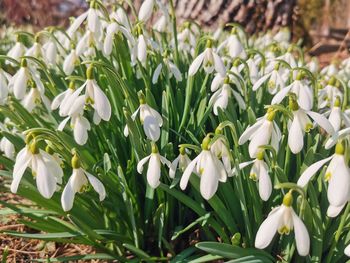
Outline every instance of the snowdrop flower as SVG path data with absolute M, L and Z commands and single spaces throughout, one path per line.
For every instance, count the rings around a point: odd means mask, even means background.
M 63 120 L 59 125 L 57 129 L 57 130 L 62 131 L 70 119 L 70 124 L 73 130 L 73 133 L 75 141 L 80 145 L 84 145 L 87 141 L 88 137 L 88 132 L 91 128 L 89 121 L 83 116 L 84 109 L 85 103 L 85 95 L 81 95 L 77 97 L 74 97 L 74 104 L 70 107 L 68 112 L 67 113 L 68 117 Z M 68 98 L 71 99 L 73 95 L 72 95 Z
M 246 62 L 248 66 L 249 70 L 249 74 L 250 80 L 253 85 L 258 81 L 260 75 L 259 72 L 258 63 L 253 59 L 255 58 L 249 58 Z
M 216 193 L 218 186 L 219 182 L 226 182 L 227 178 L 227 174 L 223 164 L 209 149 L 210 140 L 209 136 L 204 138 L 202 145 L 202 150 L 200 154 L 193 160 L 189 163 L 182 176 L 180 183 L 180 187 L 183 191 L 186 188 L 190 177 L 193 171 L 200 176 L 200 193 L 204 199 L 208 200 Z
M 117 32 L 121 32 L 129 42 L 131 45 L 135 45 L 134 40 L 130 33 L 129 32 L 125 27 L 118 25 L 118 23 L 116 22 L 112 22 L 112 23 L 108 25 L 106 31 L 106 35 L 103 48 L 103 51 L 106 56 L 108 56 L 112 53 L 113 41 L 115 35 L 119 33 Z
M 90 104 L 94 110 L 94 114 L 93 119 L 95 124 L 99 124 L 100 120 L 109 121 L 111 114 L 111 106 L 108 98 L 99 86 L 94 78 L 93 73 L 93 67 L 94 66 L 90 65 L 86 72 L 87 79 L 85 83 L 72 94 L 64 105 L 62 109 L 63 112 L 67 112 L 67 108 L 71 107 L 75 103 L 75 99 L 80 95 L 84 88 L 86 88 L 85 95 L 85 101 Z
M 209 101 L 209 105 L 213 105 L 213 110 L 215 115 L 218 116 L 218 108 L 223 109 L 221 110 L 226 110 L 231 95 L 233 95 L 239 106 L 242 110 L 246 110 L 246 105 L 240 93 L 232 89 L 229 83 L 229 78 L 225 78 L 224 83 L 221 87 L 216 90 L 214 89 L 218 87 L 212 85 L 212 89 L 211 91 L 215 93 L 212 96 Z
M 11 75 L 10 75 L 2 69 L 0 67 L 0 105 L 3 105 L 7 99 L 9 91 L 9 87 L 8 86 L 10 78 L 11 80 Z
M 190 66 L 188 74 L 191 76 L 195 75 L 201 66 L 202 65 L 206 73 L 211 74 L 214 70 L 223 76 L 225 76 L 226 72 L 226 69 L 224 64 L 222 60 L 218 54 L 212 49 L 212 41 L 208 39 L 206 49 L 200 54 L 196 57 Z
M 27 84 L 30 78 L 30 73 L 28 68 L 26 59 L 22 59 L 20 68 L 10 81 L 9 86 L 11 86 L 14 94 L 15 98 L 19 99 L 23 99 L 25 95 Z
M 15 163 L 13 171 L 13 180 L 11 186 L 11 192 L 16 193 L 21 179 L 27 167 L 29 167 L 32 169 L 32 173 L 36 180 L 37 187 L 41 195 L 47 199 L 51 198 L 54 193 L 58 188 L 58 184 L 61 184 L 62 180 L 63 172 L 61 168 L 54 158 L 43 150 L 39 149 L 36 142 L 32 141 L 31 143 L 24 148 L 17 154 Z
M 24 45 L 18 39 L 17 41 L 13 47 L 8 51 L 7 56 L 12 58 L 13 59 L 17 61 L 20 61 L 20 57 L 22 57 L 26 51 L 26 49 Z M 15 64 L 11 62 L 6 61 L 6 64 L 11 64 L 9 65 L 15 66 Z
M 145 163 L 148 162 L 147 177 L 147 181 L 150 186 L 154 189 L 158 187 L 160 183 L 161 169 L 161 164 L 166 165 L 169 169 L 171 166 L 171 162 L 169 161 L 164 157 L 160 155 L 157 147 L 153 142 L 152 147 L 152 151 L 150 155 L 140 160 L 137 165 L 137 170 L 139 174 L 142 174 Z
M 75 153 L 72 159 L 72 165 L 73 171 L 62 193 L 61 200 L 61 204 L 64 211 L 68 211 L 72 209 L 76 193 L 80 193 L 84 191 L 86 187 L 90 183 L 95 191 L 99 194 L 99 200 L 102 201 L 105 199 L 106 193 L 105 189 L 101 181 L 91 174 L 82 168 L 80 162 L 79 158 Z
M 237 33 L 237 29 L 235 28 L 233 28 L 231 33 L 229 37 L 221 43 L 218 47 L 218 51 L 219 53 L 221 49 L 225 49 L 227 50 L 230 57 L 233 58 L 239 57 L 245 59 L 247 55 L 246 54 L 244 47 L 240 41 L 238 36 Z
M 28 112 L 32 112 L 36 106 L 41 104 L 42 101 L 43 103 L 48 110 L 50 109 L 50 102 L 48 98 L 46 97 L 44 93 L 39 92 L 39 90 L 35 87 L 35 83 L 34 85 L 27 94 L 26 94 L 21 102 L 21 103 L 25 109 L 26 108 Z
M 138 18 L 140 21 L 144 22 L 148 21 L 152 14 L 155 3 L 155 0 L 145 0 L 142 4 L 139 11 Z
M 337 74 L 338 72 L 337 66 L 333 63 L 331 63 L 331 64 L 323 68 L 320 73 L 323 75 L 326 75 L 330 77 Z
M 118 24 L 119 24 L 126 28 L 129 32 L 131 31 L 131 27 L 130 22 L 128 16 L 123 8 L 119 7 L 117 9 L 110 14 L 110 17 L 116 20 Z
M 63 70 L 66 75 L 71 75 L 73 72 L 75 67 L 79 61 L 79 57 L 75 49 L 73 48 L 70 52 L 66 57 L 64 60 L 63 65 Z
M 274 68 L 271 72 L 266 74 L 256 81 L 252 88 L 255 91 L 259 89 L 266 81 L 268 81 L 268 85 L 267 86 L 269 93 L 273 95 L 277 93 L 280 90 L 285 87 L 285 81 L 283 78 L 280 68 L 280 63 L 276 63 Z
M 339 88 L 337 81 L 334 77 L 330 77 L 332 78 L 328 81 L 328 84 L 324 88 L 319 90 L 318 95 L 318 101 L 319 99 L 318 108 L 320 108 L 320 109 L 330 105 L 334 105 L 337 98 L 341 101 L 343 100 L 343 94 Z
M 193 57 L 195 49 L 194 51 L 194 49 L 196 45 L 197 38 L 194 30 L 195 28 L 193 25 L 191 28 L 191 24 L 188 22 L 187 21 L 184 25 L 184 29 L 179 33 L 177 37 L 178 39 L 178 46 L 179 50 L 183 50 L 184 53 L 191 54 Z M 176 45 L 175 44 L 173 39 L 172 42 L 172 46 Z
M 187 154 L 185 149 L 184 147 L 180 147 L 180 154 L 174 160 L 171 164 L 169 171 L 169 177 L 174 179 L 176 171 L 177 168 L 183 173 L 191 161 Z
M 328 118 L 329 121 L 332 125 L 335 131 L 336 132 L 338 132 L 340 130 L 343 120 L 346 127 L 350 127 L 350 119 L 341 109 L 340 99 L 341 98 L 337 97 L 333 106 L 330 111 L 325 112 L 325 115 L 329 115 Z
M 258 181 L 258 185 L 259 193 L 260 196 L 263 201 L 267 201 L 271 195 L 272 191 L 272 184 L 271 179 L 268 173 L 268 167 L 264 160 L 264 151 L 262 150 L 261 149 L 257 155 L 256 159 L 239 164 L 239 169 L 241 170 L 250 165 L 253 164 L 250 171 L 250 178 L 255 181 Z M 237 174 L 236 168 L 233 168 L 231 172 L 232 176 Z
M 323 166 L 328 162 L 330 162 L 326 170 L 325 175 L 325 180 L 329 183 L 327 193 L 328 200 L 331 206 L 334 208 L 340 207 L 340 211 L 349 199 L 350 183 L 350 170 L 348 166 L 344 155 L 345 153 L 345 148 L 341 142 L 338 142 L 335 149 L 335 153 L 331 156 L 327 158 L 321 160 L 311 165 L 303 172 L 298 181 L 297 184 L 302 187 L 306 186 L 315 173 Z
M 97 42 L 94 35 L 92 31 L 88 30 L 87 30 L 83 37 L 80 39 L 77 45 L 76 50 L 76 54 L 78 57 L 82 55 L 86 56 L 87 57 L 90 55 L 94 55 L 94 47 L 99 47 L 95 44 L 97 44 Z
M 288 86 L 281 89 L 273 98 L 271 104 L 279 104 L 286 97 L 288 93 L 293 93 L 297 96 L 297 101 L 300 107 L 305 110 L 311 110 L 313 106 L 313 93 L 312 88 L 307 85 L 308 84 L 303 83 L 302 78 L 303 75 L 302 72 L 298 72 L 296 79 Z
M 0 141 L 0 149 L 4 154 L 4 156 L 10 159 L 13 159 L 15 154 L 15 148 L 13 144 L 5 137 L 3 137 Z
M 69 101 L 70 96 L 73 95 L 73 94 L 75 90 L 74 82 L 70 82 L 69 84 L 69 88 L 56 96 L 52 102 L 51 106 L 51 110 L 57 110 L 55 109 L 59 108 L 59 115 L 62 117 L 67 116 L 70 109 L 70 107 L 65 106 Z
M 140 105 L 137 110 L 133 113 L 131 117 L 134 122 L 138 113 L 139 113 L 140 117 L 140 121 L 143 126 L 144 131 L 148 139 L 153 141 L 156 142 L 160 137 L 160 128 L 163 124 L 162 116 L 155 110 L 148 105 L 145 101 L 144 95 L 140 92 L 139 97 Z
M 257 233 L 255 241 L 255 247 L 261 249 L 266 248 L 271 242 L 277 231 L 281 235 L 285 234 L 288 235 L 290 231 L 294 229 L 295 235 L 296 245 L 299 255 L 304 256 L 309 255 L 310 242 L 310 238 L 307 229 L 302 221 L 294 211 L 292 205 L 293 199 L 291 191 L 284 196 L 282 205 L 275 208 L 270 212 L 268 216 L 265 220 L 261 225 Z
M 334 129 L 330 122 L 322 115 L 318 113 L 301 109 L 298 104 L 296 100 L 292 96 L 290 97 L 289 106 L 292 111 L 293 117 L 292 121 L 289 121 L 288 130 L 289 134 L 288 135 L 288 144 L 291 151 L 295 154 L 299 153 L 302 149 L 304 145 L 304 134 L 310 130 L 313 126 L 313 125 L 309 117 L 310 117 L 321 127 L 329 134 L 332 135 L 334 134 Z
M 37 35 L 34 44 L 26 51 L 25 56 L 31 56 L 37 58 L 45 57 L 43 55 L 44 53 L 42 45 L 39 42 L 38 37 Z
M 160 63 L 156 68 L 153 75 L 152 79 L 152 83 L 155 84 L 158 82 L 158 79 L 163 68 L 163 65 L 165 65 L 168 70 L 169 74 L 169 78 L 171 78 L 173 75 L 177 81 L 180 82 L 182 81 L 182 76 L 180 71 L 176 65 L 170 61 L 168 57 L 166 55 L 163 59 L 163 63 Z
M 58 50 L 55 41 L 53 37 L 49 37 L 51 38 L 44 44 L 42 48 L 43 50 L 43 56 L 45 61 L 49 64 L 55 65 L 57 56 L 57 52 Z
M 216 139 L 211 145 L 210 147 L 210 151 L 219 159 L 221 159 L 227 173 L 230 173 L 231 171 L 230 148 L 227 146 L 227 142 L 223 136 L 222 135 Z M 222 132 L 221 128 L 218 127 L 215 133 L 218 135 L 222 134 Z
M 308 64 L 306 65 L 307 67 L 311 72 L 315 74 L 317 73 L 319 69 L 319 65 L 318 61 L 316 57 L 312 57 L 312 58 Z
M 249 154 L 251 158 L 255 158 L 260 150 L 260 146 L 267 145 L 271 142 L 271 145 L 278 151 L 279 142 L 281 138 L 281 133 L 278 127 L 274 121 L 275 116 L 276 112 L 271 108 L 269 108 L 265 116 L 257 120 L 257 122 L 253 125 L 248 127 L 239 138 L 239 142 L 240 146 L 249 140 L 250 141 L 248 149 L 249 149 Z
M 92 1 L 89 10 L 86 12 L 88 12 L 87 17 L 87 28 L 94 34 L 96 39 L 100 39 L 98 38 L 102 35 L 102 31 L 103 29 L 102 24 L 100 16 L 102 16 L 101 12 L 98 9 L 97 3 L 94 1 Z

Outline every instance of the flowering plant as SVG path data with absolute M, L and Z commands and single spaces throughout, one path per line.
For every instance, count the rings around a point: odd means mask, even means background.
M 204 262 L 220 259 L 231 259 L 235 262 L 343 262 L 350 253 L 349 215 L 350 185 L 349 155 L 350 121 L 349 101 L 350 59 L 345 60 L 339 65 L 332 64 L 320 71 L 314 59 L 306 62 L 302 48 L 290 42 L 289 30 L 283 29 L 275 35 L 247 36 L 238 24 L 228 24 L 230 31 L 204 32 L 195 24 L 187 22 L 177 28 L 172 1 L 166 5 L 154 0 L 145 0 L 137 14 L 132 5 L 133 19 L 119 5 L 109 11 L 99 0 L 92 0 L 88 11 L 74 19 L 67 30 L 51 28 L 33 34 L 18 32 L 13 46 L 1 57 L 0 82 L 1 152 L 0 160 L 4 167 L 0 172 L 4 190 L 16 193 L 34 202 L 38 206 L 30 210 L 23 205 L 4 204 L 13 212 L 24 215 L 23 223 L 41 232 L 36 234 L 5 231 L 8 235 L 92 245 L 101 253 L 91 257 L 104 259 L 184 262 L 182 261 Z M 159 20 L 152 26 L 147 22 L 156 8 L 161 14 Z M 195 239 L 196 249 L 191 243 Z

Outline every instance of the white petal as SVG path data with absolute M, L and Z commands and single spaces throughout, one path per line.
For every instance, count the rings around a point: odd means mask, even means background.
M 154 154 L 152 153 L 149 161 L 147 173 L 147 181 L 150 186 L 154 189 L 158 187 L 160 183 L 159 178 L 160 180 L 161 172 L 161 168 L 160 163 L 159 154 Z
M 321 127 L 329 134 L 332 135 L 335 133 L 333 126 L 331 124 L 327 119 L 327 118 L 320 114 L 315 112 L 309 111 L 305 112 Z
M 147 47 L 144 36 L 142 35 L 140 35 L 138 40 L 137 51 L 137 57 L 140 62 L 145 63 L 147 58 Z
M 252 89 L 255 91 L 259 88 L 260 88 L 263 83 L 271 76 L 271 73 L 270 73 L 268 74 L 267 74 L 262 77 L 253 85 Z
M 18 186 L 22 177 L 32 158 L 32 156 L 29 152 L 25 146 L 18 154 L 17 153 L 15 164 L 13 170 L 13 180 L 11 184 L 11 192 L 16 193 L 18 188 Z
M 269 198 L 271 194 L 272 190 L 272 185 L 270 177 L 268 174 L 268 169 L 267 165 L 264 161 L 260 161 L 259 170 L 260 174 L 259 175 L 259 193 L 262 200 L 267 201 Z
M 162 64 L 160 63 L 155 70 L 152 78 L 152 83 L 155 84 L 158 82 L 158 79 L 162 69 Z
M 46 163 L 39 156 L 39 159 L 36 155 L 34 158 L 38 158 L 37 161 L 36 181 L 37 187 L 39 191 L 42 196 L 48 199 L 51 198 L 54 193 L 56 189 L 56 178 L 51 174 L 49 169 L 48 168 Z
M 143 125 L 144 131 L 148 139 L 153 141 L 155 142 L 159 140 L 160 136 L 160 128 L 158 123 L 156 119 L 152 116 L 149 115 L 145 117 Z
M 144 164 L 150 159 L 151 155 L 147 156 L 140 160 L 137 165 L 137 170 L 139 174 L 142 174 Z
M 288 139 L 288 144 L 291 151 L 292 152 L 295 154 L 299 153 L 302 149 L 304 144 L 304 138 L 303 131 L 298 118 L 297 114 L 294 114 L 294 117 L 291 125 L 289 130 Z
M 69 179 L 62 193 L 61 198 L 61 204 L 64 211 L 70 211 L 73 206 L 73 205 L 75 194 L 74 188 L 72 187 L 73 179 L 73 174 Z
M 70 118 L 71 117 L 68 117 L 64 119 L 59 125 L 57 129 L 59 131 L 63 131 L 63 130 Z
M 90 183 L 94 189 L 99 195 L 99 200 L 102 201 L 105 199 L 106 193 L 104 185 L 101 182 L 101 181 L 94 176 L 89 173 L 85 171 L 85 173 Z
M 190 163 L 185 170 L 180 181 L 180 187 L 183 191 L 186 188 L 190 177 L 198 161 L 202 157 L 202 153 L 201 153 L 193 160 Z
M 211 153 L 207 153 L 208 157 L 207 155 L 206 161 L 203 167 L 203 171 L 201 175 L 200 182 L 200 190 L 201 194 L 204 199 L 208 200 L 214 195 L 217 190 L 219 181 L 218 178 L 218 172 L 216 168 L 216 165 L 214 161 Z
M 258 230 L 257 235 L 256 233 L 255 246 L 256 248 L 263 249 L 267 247 L 271 242 L 279 227 L 281 218 L 283 215 L 283 211 L 282 207 L 277 207 L 279 208 L 276 208 L 272 211 L 261 225 Z
M 334 170 L 329 180 L 329 184 L 327 193 L 328 199 L 330 204 L 334 206 L 340 206 L 344 204 L 347 200 L 348 198 L 348 194 L 350 190 L 350 173 L 349 169 L 346 165 L 345 163 L 344 156 L 340 156 L 338 157 L 337 155 L 333 158 L 337 158 L 336 163 L 334 166 Z
M 180 159 L 180 156 L 178 156 L 171 164 L 169 172 L 169 176 L 170 178 L 174 178 L 175 177 L 175 173 Z
M 251 160 L 251 161 L 244 162 L 239 164 L 239 169 L 241 170 L 253 163 L 254 163 L 255 160 Z M 234 167 L 231 172 L 231 176 L 236 175 L 236 168 Z
M 346 204 L 345 202 L 344 204 L 338 207 L 330 205 L 329 206 L 327 210 L 327 216 L 333 218 L 339 215 L 339 214 L 342 210 Z
M 300 256 L 305 256 L 309 254 L 310 244 L 310 238 L 307 229 L 301 219 L 295 214 L 294 210 L 292 210 L 292 215 L 294 228 L 296 244 L 297 250 Z
M 77 119 L 74 123 L 74 138 L 76 142 L 80 145 L 84 145 L 87 141 L 88 137 L 88 130 L 90 130 L 90 124 L 86 118 L 81 116 L 82 117 L 77 117 Z
M 13 92 L 16 98 L 18 99 L 22 99 L 24 98 L 27 86 L 27 82 L 28 78 L 27 76 L 27 72 L 26 68 L 21 67 L 19 71 L 13 78 L 15 78 L 13 86 Z
M 192 63 L 189 68 L 189 73 L 188 71 L 189 76 L 192 76 L 196 74 L 198 70 L 202 63 L 205 56 L 205 52 L 202 52 L 202 53 L 198 55 L 194 61 Z
M 151 17 L 154 5 L 154 0 L 145 0 L 142 4 L 139 11 L 138 18 L 139 20 L 144 22 L 148 20 Z
M 175 79 L 179 82 L 183 81 L 182 80 L 182 75 L 180 71 L 176 65 L 170 62 L 169 61 L 169 65 L 168 63 L 171 72 L 175 77 Z
M 290 90 L 292 86 L 290 86 L 292 85 L 288 86 L 282 89 L 277 93 L 274 96 L 271 103 L 272 105 L 274 104 L 278 104 L 283 100 Z
M 303 172 L 298 180 L 297 184 L 302 187 L 306 186 L 306 185 L 314 174 L 327 162 L 331 160 L 333 157 L 333 155 L 329 157 L 316 162 L 311 165 Z
M 214 52 L 213 53 L 214 63 L 215 69 L 220 75 L 224 77 L 226 74 L 226 69 L 224 64 L 221 58 Z
M 111 115 L 111 106 L 109 101 L 106 95 L 105 94 L 97 84 L 98 83 L 94 83 L 93 87 L 94 89 L 94 107 L 99 115 L 103 120 L 107 121 L 110 119 Z
M 264 120 L 265 119 L 261 119 L 251 126 L 248 127 L 243 133 L 240 137 L 238 142 L 241 146 L 243 144 L 250 139 L 253 134 L 259 129 L 262 124 Z
M 88 15 L 88 11 L 85 12 L 76 18 L 69 28 L 68 27 L 67 33 L 71 38 L 72 36 L 75 32 L 80 26 L 87 16 Z
M 271 121 L 265 120 L 262 124 L 251 139 L 248 148 L 251 159 L 252 158 L 256 157 L 256 155 L 259 151 L 259 147 L 268 144 L 270 140 L 272 133 L 273 128 L 273 124 Z

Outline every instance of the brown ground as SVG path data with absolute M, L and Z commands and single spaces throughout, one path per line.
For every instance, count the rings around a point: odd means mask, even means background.
M 3 253 L 7 248 L 8 254 L 6 262 L 30 262 L 34 259 L 40 259 L 57 257 L 81 255 L 90 254 L 95 252 L 93 248 L 85 245 L 67 244 L 61 244 L 53 242 L 48 242 L 37 240 L 33 240 L 13 237 L 4 234 L 0 234 L 0 258 L 2 258 Z M 34 233 L 38 231 L 30 229 L 24 225 L 17 222 L 20 217 L 19 215 L 11 215 L 9 216 L 0 216 L 0 231 L 8 230 L 22 232 L 30 232 Z M 11 194 L 2 192 L 0 195 L 0 200 L 15 204 L 21 203 L 22 204 L 30 204 L 30 202 L 18 196 Z M 102 262 L 97 260 L 92 260 L 88 262 Z M 79 263 L 84 261 L 75 261 Z M 0 209 L 3 208 L 0 204 Z

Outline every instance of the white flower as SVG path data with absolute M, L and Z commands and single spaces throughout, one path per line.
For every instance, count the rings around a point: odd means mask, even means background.
M 21 58 L 24 54 L 26 50 L 25 46 L 20 42 L 18 40 L 13 47 L 8 51 L 7 56 L 10 57 L 15 60 L 20 61 L 20 56 Z M 6 61 L 6 64 L 11 64 L 9 65 L 15 66 L 15 64 L 11 62 Z
M 170 79 L 173 75 L 177 81 L 180 82 L 182 81 L 182 77 L 181 73 L 176 65 L 169 60 L 168 58 L 164 58 L 163 61 L 164 65 L 167 67 L 169 74 Z M 158 82 L 158 79 L 161 72 L 163 68 L 163 64 L 161 62 L 156 68 L 153 75 L 152 79 L 152 83 L 155 84 Z
M 70 119 L 71 128 L 72 126 L 75 141 L 80 145 L 84 145 L 87 141 L 88 137 L 88 132 L 91 128 L 89 121 L 83 116 L 85 101 L 85 97 L 86 96 L 82 95 L 74 99 L 74 103 L 67 113 L 68 117 L 63 120 L 59 125 L 57 129 L 60 131 L 62 131 Z
M 185 170 L 182 176 L 180 183 L 180 187 L 183 191 L 185 189 L 188 183 L 190 176 L 194 170 L 200 177 L 200 192 L 203 198 L 209 200 L 216 192 L 218 187 L 219 181 L 226 182 L 227 178 L 227 174 L 223 164 L 221 162 L 209 149 L 210 138 L 206 137 L 203 141 L 202 146 L 202 150 L 200 154 L 193 160 L 190 163 Z
M 37 187 L 41 195 L 47 199 L 51 198 L 54 193 L 57 189 L 59 184 L 61 184 L 62 180 L 63 172 L 60 166 L 53 157 L 44 151 L 38 148 L 35 142 L 33 142 L 29 145 L 24 148 L 17 154 L 15 164 L 13 170 L 13 180 L 11 186 L 11 191 L 16 194 L 18 186 L 27 167 L 29 167 L 32 169 L 32 173 L 36 180 Z
M 344 254 L 349 257 L 350 257 L 350 245 L 347 245 L 344 251 Z
M 302 82 L 300 73 L 298 73 L 297 79 L 293 81 L 290 85 L 281 89 L 273 98 L 271 104 L 279 104 L 286 97 L 288 93 L 293 93 L 296 95 L 297 101 L 300 107 L 305 110 L 311 110 L 313 106 L 313 92 L 311 88 L 306 84 Z
M 231 33 L 229 37 L 220 44 L 218 48 L 218 53 L 223 48 L 227 49 L 228 53 L 231 58 L 234 58 L 239 57 L 245 59 L 247 55 L 246 54 L 245 50 L 238 37 L 237 33 Z
M 218 89 L 217 90 L 218 86 L 212 84 L 212 89 L 211 91 L 215 92 L 212 96 L 209 101 L 209 105 L 213 105 L 213 110 L 215 115 L 218 115 L 218 108 L 221 108 L 222 110 L 226 110 L 230 98 L 232 94 L 236 101 L 237 101 L 238 105 L 242 110 L 246 110 L 246 105 L 240 93 L 232 89 L 229 83 L 229 78 L 226 78 L 223 85 Z
M 72 159 L 73 172 L 66 185 L 62 193 L 61 200 L 62 207 L 64 211 L 69 211 L 73 206 L 75 195 L 78 192 L 82 192 L 86 186 L 90 183 L 95 191 L 99 194 L 99 200 L 102 201 L 105 199 L 106 193 L 105 189 L 102 183 L 97 178 L 80 167 L 79 159 L 75 154 Z
M 77 44 L 76 49 L 76 54 L 78 57 L 84 54 L 87 58 L 89 56 L 91 52 L 90 50 L 92 47 L 93 51 L 95 46 L 98 47 L 96 44 L 97 42 L 94 35 L 92 31 L 88 30 L 86 30 L 86 32 L 82 38 L 81 36 L 81 38 Z
M 332 135 L 334 134 L 334 129 L 330 122 L 322 115 L 318 113 L 304 110 L 300 108 L 295 100 L 290 96 L 290 107 L 292 110 L 293 120 L 288 122 L 288 143 L 289 147 L 294 154 L 299 153 L 302 149 L 304 145 L 304 134 L 310 130 L 313 126 L 313 125 L 309 117 L 310 117 L 321 127 L 329 134 Z
M 239 142 L 240 146 L 249 140 L 250 141 L 248 149 L 249 149 L 249 153 L 251 158 L 255 158 L 260 150 L 259 147 L 264 145 L 268 145 L 271 141 L 271 145 L 278 151 L 279 142 L 281 138 L 281 133 L 278 127 L 274 121 L 273 122 L 275 115 L 275 111 L 269 109 L 266 115 L 258 120 L 254 125 L 248 127 L 240 137 Z
M 208 40 L 206 49 L 200 54 L 196 57 L 190 66 L 188 74 L 191 76 L 195 75 L 201 66 L 202 65 L 205 71 L 209 74 L 213 72 L 214 70 L 219 73 L 224 77 L 226 73 L 226 69 L 224 64 L 222 60 L 218 54 L 213 50 L 212 45 L 212 41 Z
M 171 164 L 169 172 L 169 177 L 174 179 L 176 171 L 177 168 L 183 173 L 191 161 L 186 152 L 184 148 L 181 147 L 180 150 L 180 154 L 174 160 Z
M 140 21 L 145 22 L 151 17 L 153 10 L 155 2 L 154 0 L 145 0 L 142 4 L 139 11 L 138 18 Z
M 96 81 L 93 77 L 93 68 L 91 65 L 87 70 L 87 78 L 86 82 L 71 95 L 69 97 L 64 105 L 65 106 L 61 105 L 63 113 L 66 113 L 69 108 L 74 104 L 76 99 L 80 95 L 84 88 L 86 88 L 85 95 L 85 102 L 90 103 L 94 110 L 94 123 L 97 124 L 99 123 L 101 119 L 105 121 L 109 120 L 111 116 L 111 106 L 108 98 L 99 86 Z
M 35 42 L 32 47 L 31 47 L 26 51 L 25 56 L 31 56 L 36 58 L 40 58 L 43 57 L 44 52 L 43 49 L 42 45 L 38 42 Z
M 251 161 L 244 162 L 239 164 L 239 169 L 241 170 L 250 165 L 253 164 L 251 169 L 250 172 L 250 178 L 254 180 L 259 182 L 258 187 L 260 196 L 263 201 L 267 201 L 269 198 L 272 192 L 272 184 L 271 179 L 268 173 L 268 167 L 264 160 L 264 153 L 265 152 L 261 151 L 257 154 L 257 158 Z M 234 167 L 231 172 L 231 175 L 236 175 L 237 173 L 236 169 Z
M 180 51 L 181 49 L 184 53 L 188 53 L 192 55 L 193 57 L 194 53 L 194 49 L 196 45 L 196 36 L 192 29 L 196 28 L 195 27 L 191 27 L 190 23 L 189 25 L 188 23 L 184 30 L 179 33 L 177 37 L 178 39 L 178 47 Z M 174 46 L 174 40 L 172 40 L 172 46 Z
M 214 141 L 211 145 L 210 147 L 210 151 L 219 159 L 221 159 L 227 173 L 229 173 L 231 172 L 231 168 L 230 151 L 229 146 L 228 148 L 227 143 L 224 138 L 225 137 L 220 137 Z
M 134 45 L 134 40 L 130 33 L 129 32 L 125 27 L 118 25 L 118 23 L 114 22 L 110 24 L 109 24 L 106 30 L 106 35 L 103 48 L 103 51 L 106 56 L 108 56 L 111 54 L 113 45 L 113 40 L 115 35 L 119 33 L 117 32 L 121 32 L 129 42 L 132 45 Z
M 0 67 L 0 105 L 3 105 L 7 99 L 9 91 L 9 87 L 8 86 L 10 78 L 11 80 L 11 75 L 10 75 L 2 69 Z
M 316 57 L 312 57 L 312 58 L 308 64 L 306 65 L 309 70 L 313 73 L 317 73 L 319 69 L 319 65 L 318 61 Z
M 326 163 L 330 161 L 325 174 L 325 180 L 329 182 L 327 193 L 328 200 L 331 206 L 336 207 L 344 206 L 348 200 L 350 188 L 350 171 L 344 156 L 345 149 L 341 142 L 336 145 L 335 154 L 329 157 L 319 161 L 311 165 L 303 172 L 298 181 L 297 184 L 302 187 L 306 186 L 306 185 L 315 173 Z
M 23 99 L 25 95 L 26 90 L 28 81 L 30 77 L 28 68 L 26 67 L 21 67 L 17 73 L 13 76 L 10 82 L 14 94 L 17 99 Z
M 329 121 L 332 125 L 335 131 L 335 132 L 339 132 L 341 128 L 342 124 L 343 121 L 346 127 L 350 127 L 350 118 L 341 110 L 340 99 L 336 99 L 335 104 L 331 109 L 331 110 L 324 113 L 326 116 L 329 115 L 328 118 Z
M 140 120 L 147 138 L 155 142 L 159 140 L 160 134 L 160 128 L 163 124 L 162 116 L 155 110 L 145 103 L 144 99 L 142 97 L 140 100 L 140 105 L 138 109 L 132 114 L 131 118 L 135 121 L 136 117 L 139 112 L 140 116 Z
M 71 82 L 69 88 L 56 96 L 52 102 L 51 107 L 52 110 L 57 110 L 55 109 L 59 108 L 59 114 L 61 117 L 69 115 L 68 114 L 69 109 L 70 111 L 70 105 L 67 107 L 64 105 L 69 102 L 69 100 L 70 96 L 74 93 L 75 89 L 74 88 L 74 84 L 75 83 Z
M 57 47 L 55 42 L 54 39 L 50 38 L 50 40 L 43 45 L 43 49 L 44 57 L 45 61 L 50 64 L 55 65 L 57 56 Z
M 285 81 L 283 78 L 282 72 L 278 63 L 277 63 L 272 71 L 268 73 L 263 76 L 258 80 L 255 82 L 252 88 L 255 91 L 259 89 L 267 80 L 268 82 L 267 88 L 269 92 L 269 93 L 273 95 L 277 93 L 277 92 L 285 87 Z
M 301 219 L 297 215 L 294 211 L 292 207 L 292 196 L 290 192 L 285 195 L 283 200 L 283 204 L 273 209 L 265 220 L 261 225 L 257 233 L 255 241 L 255 247 L 261 249 L 266 248 L 271 242 L 277 231 L 280 234 L 289 234 L 294 228 L 295 235 L 296 245 L 299 255 L 304 256 L 309 255 L 310 242 L 310 238 L 307 229 Z
M 5 137 L 3 137 L 0 142 L 0 149 L 4 154 L 7 158 L 12 159 L 14 158 L 15 152 L 15 148 L 13 144 Z
M 119 7 L 118 7 L 114 13 L 113 11 L 110 15 L 110 17 L 115 19 L 118 23 L 124 27 L 130 32 L 131 30 L 130 22 L 128 18 L 128 16 L 123 8 Z
M 319 90 L 318 95 L 318 108 L 320 108 L 320 109 L 325 107 L 328 105 L 334 105 L 337 99 L 339 99 L 341 101 L 343 100 L 343 96 L 344 96 L 342 92 L 339 88 L 336 83 L 336 80 L 333 76 L 329 81 L 325 88 Z
M 157 148 L 155 144 L 153 144 L 152 147 L 152 153 L 139 161 L 137 166 L 137 170 L 140 175 L 143 171 L 143 167 L 148 160 L 147 179 L 147 181 L 150 186 L 154 189 L 158 187 L 160 183 L 161 169 L 161 164 L 166 165 L 167 165 L 169 169 L 171 166 L 171 162 L 169 161 L 164 157 L 160 155 Z
M 48 98 L 36 88 L 34 87 L 32 87 L 28 93 L 29 94 L 26 94 L 21 102 L 21 103 L 25 109 L 26 108 L 28 112 L 32 112 L 36 106 L 41 104 L 42 101 L 43 103 L 48 110 L 50 109 L 50 102 Z
M 74 70 L 75 66 L 79 60 L 79 56 L 77 54 L 75 49 L 72 49 L 70 53 L 68 54 L 64 60 L 63 65 L 63 70 L 66 75 L 71 75 Z

